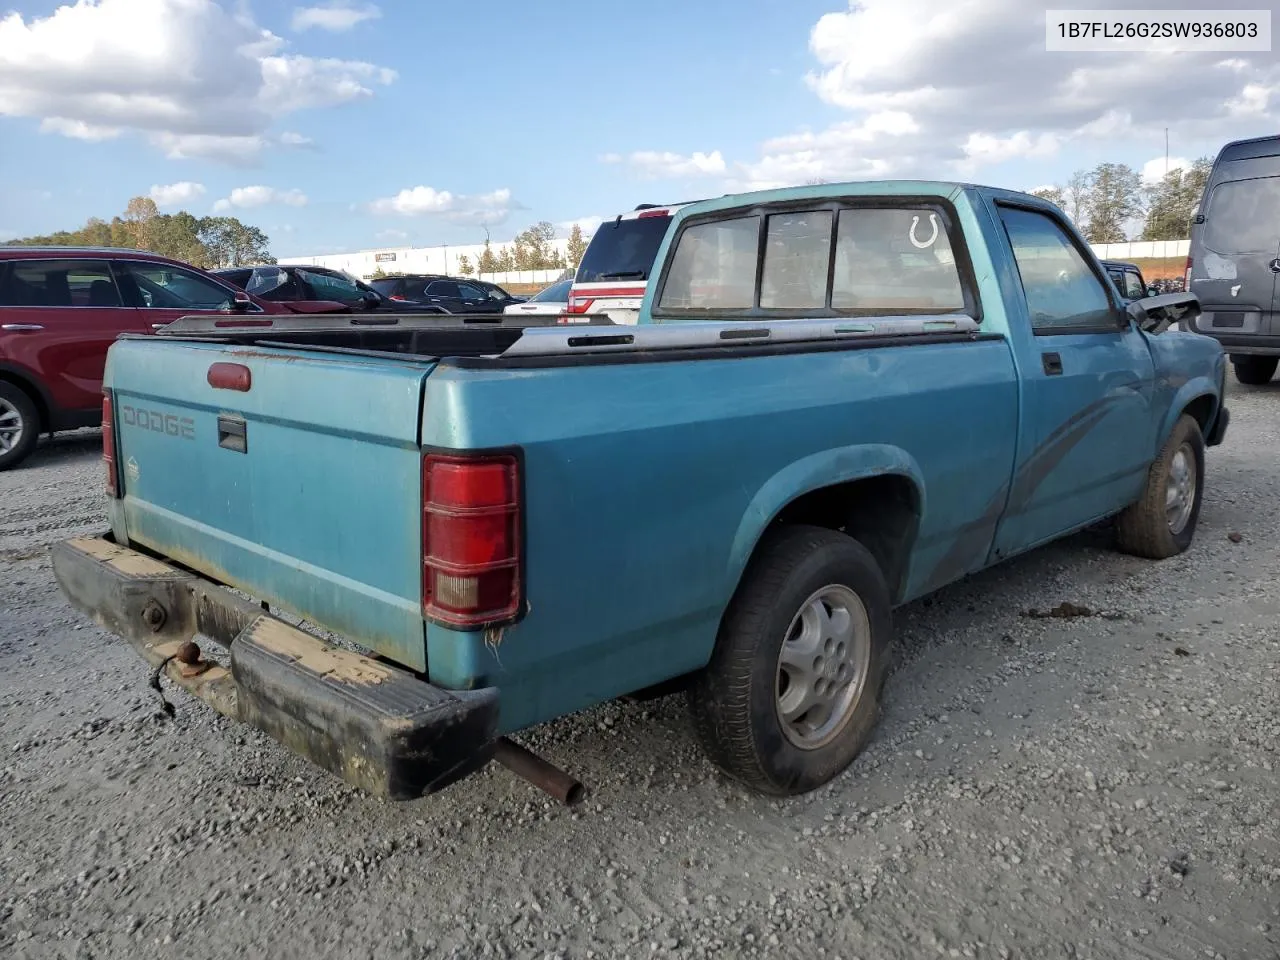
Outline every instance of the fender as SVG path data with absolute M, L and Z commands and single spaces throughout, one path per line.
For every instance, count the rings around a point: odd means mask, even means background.
M 1169 436 L 1177 420 L 1190 404 L 1201 397 L 1208 396 L 1213 398 L 1213 408 L 1204 428 L 1204 435 L 1208 436 L 1218 415 L 1222 400 L 1216 383 L 1207 376 L 1195 376 L 1185 381 L 1175 392 L 1156 436 L 1156 446 L 1152 453 L 1153 458 L 1158 454 L 1165 441 Z
M 58 409 L 44 384 L 34 372 L 23 366 L 8 361 L 0 360 L 0 378 L 14 382 L 30 392 L 34 392 L 42 417 L 48 420 L 56 417 Z M 41 423 L 43 432 L 49 432 L 52 428 L 52 423 Z
M 900 475 L 910 480 L 917 490 L 922 516 L 926 511 L 924 482 L 920 466 L 909 453 L 898 447 L 885 444 L 866 444 L 833 448 L 812 454 L 785 467 L 765 482 L 747 506 L 732 543 L 726 574 L 731 585 L 736 585 L 767 526 L 789 504 L 804 495 L 824 487 L 886 474 Z

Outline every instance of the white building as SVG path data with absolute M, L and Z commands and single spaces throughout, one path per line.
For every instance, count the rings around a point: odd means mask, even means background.
M 393 247 L 350 253 L 280 258 L 281 265 L 317 265 L 341 270 L 367 280 L 380 270 L 385 273 L 462 275 L 460 259 L 466 257 L 474 277 L 484 244 L 468 244 L 425 247 Z M 563 271 L 557 269 L 485 274 L 484 279 L 499 283 L 546 283 L 557 279 Z M 562 255 L 567 255 L 568 238 L 558 238 L 550 242 L 550 247 Z M 512 243 L 490 244 L 493 255 L 500 256 L 504 247 L 512 247 Z

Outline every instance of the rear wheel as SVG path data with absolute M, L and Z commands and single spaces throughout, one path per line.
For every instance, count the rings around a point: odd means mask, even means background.
M 822 528 L 795 526 L 771 531 L 758 549 L 726 614 L 710 663 L 689 688 L 689 700 L 701 741 L 713 762 L 729 775 L 764 793 L 792 796 L 815 789 L 840 774 L 867 745 L 877 720 L 891 632 L 889 591 L 874 557 L 849 536 Z
M 0 380 L 0 471 L 12 468 L 26 458 L 35 447 L 40 430 L 39 416 L 35 405 L 26 392 L 12 383 Z
M 1266 385 L 1271 381 L 1280 363 L 1280 358 L 1276 357 L 1243 355 L 1231 357 L 1236 378 L 1240 383 L 1248 385 Z

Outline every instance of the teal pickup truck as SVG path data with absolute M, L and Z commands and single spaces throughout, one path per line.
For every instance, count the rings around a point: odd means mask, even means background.
M 377 796 L 401 800 L 436 791 L 494 760 L 512 732 L 621 696 L 683 688 L 708 757 L 733 778 L 774 796 L 807 792 L 842 772 L 872 737 L 891 651 L 891 609 L 1036 546 L 1113 517 L 1118 548 L 1157 561 L 1187 550 L 1198 522 L 1207 448 L 1223 441 L 1225 354 L 1215 340 L 1175 329 L 1199 309 L 1193 294 L 1169 294 L 1124 304 L 1089 247 L 1056 207 L 1024 194 L 943 182 L 883 182 L 812 186 L 722 197 L 682 207 L 668 229 L 635 325 L 521 326 L 424 318 L 183 318 L 153 337 L 126 336 L 111 347 L 105 380 L 103 446 L 111 532 L 55 544 L 52 561 L 63 592 L 102 627 L 128 640 L 167 681 Z

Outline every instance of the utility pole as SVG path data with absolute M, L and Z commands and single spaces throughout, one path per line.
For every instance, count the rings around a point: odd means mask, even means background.
M 1167 179 L 1169 172 L 1169 134 L 1167 126 L 1165 129 L 1165 176 Z

